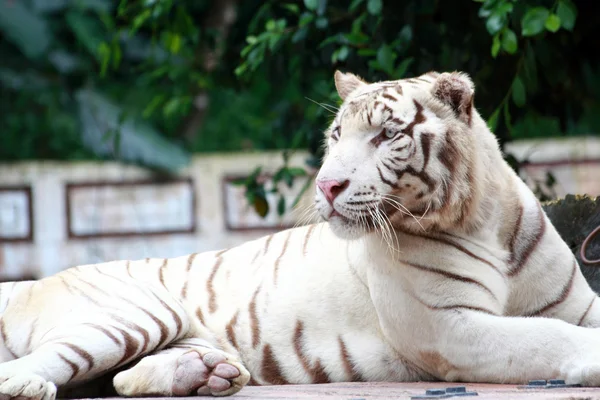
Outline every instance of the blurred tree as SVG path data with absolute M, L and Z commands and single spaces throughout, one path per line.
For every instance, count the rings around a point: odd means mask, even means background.
M 426 0 L 357 0 L 247 1 L 225 0 L 0 0 L 0 130 L 0 160 L 43 158 L 66 159 L 114 158 L 172 171 L 188 163 L 190 152 L 278 148 L 308 148 L 313 156 L 308 164 L 319 166 L 322 130 L 332 116 L 326 103 L 335 107 L 338 102 L 331 77 L 336 68 L 354 72 L 370 80 L 403 78 L 432 70 L 462 70 L 471 74 L 477 86 L 476 104 L 503 143 L 517 138 L 599 133 L 600 129 L 600 69 L 595 16 L 600 12 L 600 3 L 565 0 L 469 0 L 456 1 Z M 279 175 L 284 182 L 293 174 L 288 171 Z

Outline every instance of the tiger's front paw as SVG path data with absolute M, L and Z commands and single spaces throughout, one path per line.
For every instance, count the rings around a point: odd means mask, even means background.
M 581 384 L 582 386 L 595 387 L 600 387 L 600 361 L 595 362 L 590 362 L 586 363 L 584 362 L 576 364 L 567 370 L 565 376 L 565 382 L 568 384 Z
M 177 360 L 178 364 L 174 378 L 172 391 L 175 396 L 187 396 L 193 394 L 204 396 L 210 395 L 215 396 L 228 396 L 236 393 L 248 383 L 250 375 L 244 366 L 237 362 L 227 359 L 225 355 L 217 351 L 209 351 L 204 354 L 199 353 L 198 351 L 192 350 L 181 355 Z
M 35 374 L 21 374 L 17 373 L 13 374 L 3 374 L 0 374 L 0 400 L 8 400 L 12 399 L 27 400 L 54 400 L 56 397 L 56 386 L 52 383 Z

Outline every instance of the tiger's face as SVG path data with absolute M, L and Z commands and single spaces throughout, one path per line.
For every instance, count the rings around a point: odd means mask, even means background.
M 464 157 L 473 147 L 469 137 L 473 110 L 473 85 L 466 75 L 457 73 L 447 74 L 429 73 L 418 78 L 369 84 L 350 74 L 343 74 L 338 71 L 335 76 L 336 88 L 344 101 L 331 125 L 326 131 L 326 156 L 316 180 L 317 185 L 315 203 L 320 216 L 329 221 L 332 229 L 340 237 L 355 238 L 378 228 L 430 224 L 444 215 L 444 209 L 457 213 L 453 204 L 463 198 L 452 191 L 466 191 L 457 180 L 468 177 L 469 156 Z

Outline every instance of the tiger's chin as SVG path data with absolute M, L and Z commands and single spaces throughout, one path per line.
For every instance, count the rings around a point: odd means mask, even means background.
M 363 221 L 354 220 L 338 214 L 325 218 L 328 222 L 330 228 L 335 235 L 341 239 L 348 240 L 354 240 L 359 239 L 367 234 L 371 231 L 371 224 L 366 223 Z

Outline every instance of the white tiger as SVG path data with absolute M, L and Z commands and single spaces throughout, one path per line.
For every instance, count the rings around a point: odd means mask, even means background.
M 523 383 L 530 379 L 562 378 L 569 382 L 600 387 L 600 302 L 583 277 L 575 259 L 545 215 L 533 194 L 503 160 L 497 142 L 473 106 L 474 87 L 465 73 L 429 73 L 417 78 L 368 84 L 353 75 L 337 72 L 334 79 L 343 103 L 326 134 L 328 151 L 317 178 L 316 209 L 327 222 L 285 231 L 234 248 L 171 259 L 124 261 L 76 267 L 39 281 L 0 284 L 0 398 L 54 399 L 57 389 L 87 381 L 110 370 L 127 365 L 112 381 L 120 396 L 230 395 L 247 385 L 357 381 L 403 381 L 434 380 L 503 383 Z

